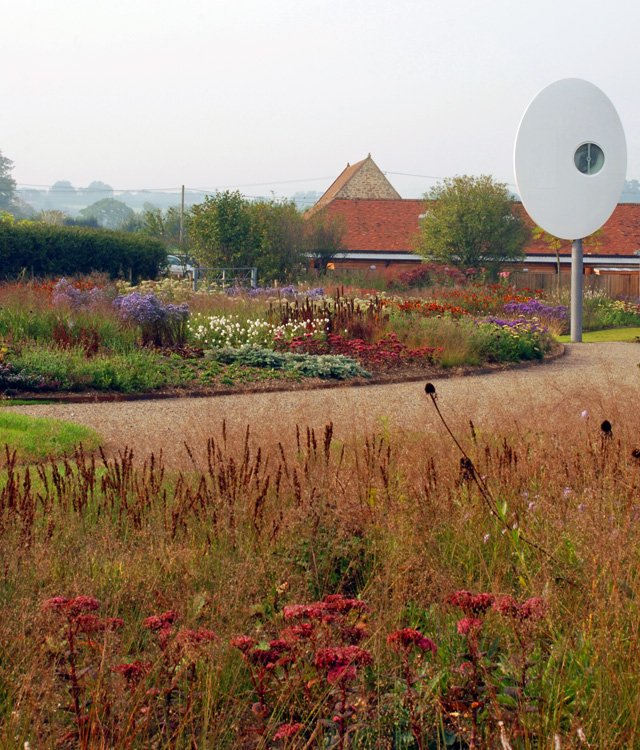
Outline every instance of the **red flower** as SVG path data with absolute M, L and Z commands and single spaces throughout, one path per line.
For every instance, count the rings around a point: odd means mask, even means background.
M 386 640 L 392 647 L 408 650 L 414 646 L 423 651 L 430 651 L 437 653 L 437 647 L 434 642 L 416 629 L 406 628 L 390 634 Z
M 301 624 L 296 624 L 284 629 L 281 633 L 283 638 L 291 640 L 298 640 L 301 638 L 308 638 L 312 636 L 313 632 L 313 626 L 309 623 L 299 623 Z
M 174 623 L 178 616 L 175 611 L 168 611 L 160 615 L 154 615 L 147 618 L 142 622 L 143 627 L 147 628 L 154 631 L 163 629 L 169 627 Z
M 231 645 L 239 649 L 244 653 L 245 653 L 251 649 L 256 645 L 256 641 L 252 638 L 248 636 L 242 635 L 235 638 L 231 640 Z
M 152 663 L 143 663 L 137 660 L 133 662 L 120 664 L 113 667 L 113 671 L 120 673 L 130 684 L 136 684 L 151 671 Z
M 304 729 L 304 725 L 301 723 L 296 723 L 292 724 L 284 724 L 280 726 L 275 734 L 274 733 L 273 740 L 276 741 L 282 739 L 286 739 L 292 737 L 297 734 Z
M 457 629 L 460 634 L 465 636 L 472 635 L 478 632 L 482 627 L 482 621 L 478 619 L 472 618 L 464 618 L 457 623 Z
M 96 598 L 85 596 L 79 596 L 74 598 L 55 597 L 44 602 L 43 607 L 46 610 L 50 610 L 64 615 L 70 618 L 74 618 L 86 612 L 93 611 L 99 608 L 100 603 Z
M 314 663 L 317 669 L 328 670 L 327 679 L 328 683 L 334 683 L 341 679 L 354 679 L 356 676 L 356 666 L 364 666 L 372 664 L 373 660 L 370 652 L 357 646 L 347 646 L 345 647 L 333 647 L 319 650 L 315 656 Z
M 494 609 L 502 615 L 521 621 L 534 620 L 542 618 L 546 613 L 548 606 L 545 600 L 536 597 L 529 599 L 520 605 L 512 596 L 504 596 L 497 599 L 493 604 Z
M 448 595 L 444 600 L 449 604 L 460 607 L 464 612 L 472 614 L 481 614 L 491 607 L 494 601 L 493 595 L 488 593 L 482 593 L 475 595 L 465 590 L 461 590 Z
M 341 595 L 337 594 L 335 595 L 329 595 L 324 598 L 324 603 L 327 610 L 343 614 L 354 610 L 361 611 L 368 611 L 369 607 L 362 600 L 347 598 Z
M 286 620 L 293 619 L 322 619 L 325 614 L 325 605 L 323 602 L 319 602 L 308 605 L 301 605 L 297 604 L 284 607 L 283 613 Z

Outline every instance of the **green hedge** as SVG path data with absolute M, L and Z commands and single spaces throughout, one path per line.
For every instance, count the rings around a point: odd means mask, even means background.
M 23 272 L 36 277 L 86 274 L 93 271 L 106 272 L 113 278 L 122 277 L 135 280 L 155 278 L 158 274 L 160 266 L 166 259 L 166 250 L 159 240 L 135 234 L 83 227 L 52 226 L 34 222 L 12 223 L 0 221 L 0 274 L 3 279 L 11 279 Z

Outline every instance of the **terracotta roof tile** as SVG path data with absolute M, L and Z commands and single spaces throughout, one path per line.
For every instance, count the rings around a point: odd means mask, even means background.
M 329 216 L 337 215 L 344 217 L 346 232 L 346 249 L 351 251 L 408 252 L 413 250 L 414 237 L 418 233 L 420 216 L 424 213 L 424 200 L 393 200 L 333 199 L 322 210 Z M 585 243 L 584 254 L 613 255 L 631 255 L 640 249 L 640 203 L 624 203 L 618 205 L 596 239 L 596 246 Z M 531 242 L 526 249 L 528 253 L 543 254 L 554 254 L 554 250 L 550 248 L 541 240 Z M 559 253 L 571 254 L 571 242 L 565 242 Z M 516 204 L 516 211 L 523 213 L 522 204 Z M 526 221 L 533 227 L 533 223 L 525 213 Z
M 337 199 L 390 200 L 401 199 L 399 194 L 374 162 L 369 154 L 366 158 L 353 165 L 348 165 L 311 209 L 307 212 L 307 216 L 313 215 Z
M 339 191 L 345 186 L 366 160 L 363 160 L 353 165 L 348 165 L 322 196 L 307 213 L 308 216 L 327 206 L 336 196 Z

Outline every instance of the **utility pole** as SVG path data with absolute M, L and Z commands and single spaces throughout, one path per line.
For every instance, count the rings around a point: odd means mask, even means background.
M 185 192 L 185 188 L 182 184 L 181 193 L 181 207 L 179 229 L 179 241 L 181 253 L 183 248 L 184 230 L 184 214 Z

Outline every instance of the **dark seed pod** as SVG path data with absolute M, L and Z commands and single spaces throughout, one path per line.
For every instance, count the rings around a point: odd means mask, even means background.
M 425 393 L 428 395 L 432 395 L 436 393 L 435 387 L 432 383 L 428 382 L 425 387 Z
M 610 434 L 612 431 L 612 426 L 610 422 L 608 420 L 604 420 L 601 424 L 601 428 L 602 432 L 606 434 Z

